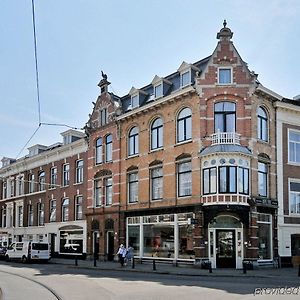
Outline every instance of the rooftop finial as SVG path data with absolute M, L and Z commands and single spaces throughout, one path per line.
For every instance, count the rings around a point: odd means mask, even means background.
M 105 74 L 104 73 L 101 69 L 101 74 L 104 80 L 107 80 L 107 75 Z
M 227 25 L 226 19 L 225 18 L 223 23 L 224 29 Z

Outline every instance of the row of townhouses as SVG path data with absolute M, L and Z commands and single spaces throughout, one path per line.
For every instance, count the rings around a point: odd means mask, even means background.
M 0 241 L 7 242 L 28 240 L 50 242 L 52 256 L 94 255 L 112 261 L 120 243 L 133 246 L 136 257 L 198 263 L 203 260 L 210 260 L 215 268 L 229 267 L 241 268 L 243 260 L 249 260 L 256 264 L 271 263 L 279 256 L 283 264 L 297 263 L 300 257 L 300 99 L 287 99 L 264 87 L 242 59 L 232 42 L 232 31 L 225 25 L 217 34 L 218 44 L 211 55 L 194 63 L 183 62 L 175 72 L 165 77 L 155 76 L 150 84 L 141 88 L 132 87 L 127 95 L 120 97 L 108 91 L 109 81 L 104 73 L 99 84 L 100 92 L 85 127 L 85 132 L 70 130 L 62 133 L 63 142 L 51 146 L 35 145 L 29 148 L 29 154 L 17 160 L 3 157 L 0 172 Z

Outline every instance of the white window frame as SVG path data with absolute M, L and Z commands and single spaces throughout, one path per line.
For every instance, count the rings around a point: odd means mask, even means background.
M 233 68 L 230 66 L 221 66 L 223 67 L 218 67 L 217 77 L 218 81 L 218 85 L 232 85 L 233 83 Z M 227 70 L 229 69 L 231 74 L 229 75 L 231 75 L 230 78 L 230 83 L 220 83 L 220 70 Z
M 64 186 L 65 187 L 70 185 L 70 164 L 68 163 L 64 163 L 62 167 L 63 170 L 62 175 L 62 186 Z M 65 167 L 69 166 L 68 167 L 68 168 Z M 68 176 L 65 176 L 66 175 Z
M 56 222 L 57 218 L 57 213 L 56 215 L 57 209 L 57 203 L 56 199 L 51 199 L 49 203 L 49 222 L 51 223 Z M 54 219 L 55 220 L 51 220 L 51 215 Z M 52 205 L 52 203 L 55 203 L 55 205 Z M 52 216 L 54 215 L 54 217 Z M 53 212 L 53 215 L 52 214 Z
M 136 94 L 131 95 L 131 100 L 130 105 L 131 109 L 134 109 L 139 107 L 139 93 L 134 93 Z M 135 99 L 136 96 L 137 105 L 132 105 L 134 104 L 133 100 Z
M 67 196 L 66 198 L 63 198 L 61 204 L 61 222 L 66 222 L 70 221 L 70 200 Z M 68 204 L 66 205 L 64 205 L 65 200 L 66 201 L 68 201 Z M 66 213 L 67 210 L 67 215 Z
M 30 193 L 34 193 L 35 191 L 35 174 L 31 173 L 28 176 L 28 192 Z
M 292 161 L 290 155 L 290 132 L 293 132 L 300 135 L 300 130 L 294 129 L 289 128 L 288 131 L 287 137 L 288 141 L 287 143 L 288 145 L 288 163 L 294 165 L 300 165 L 300 160 L 299 162 L 295 161 Z
M 75 174 L 76 178 L 76 184 L 82 183 L 83 182 L 84 170 L 84 163 L 83 159 L 79 159 L 77 160 L 76 161 L 76 170 Z M 80 165 L 78 164 L 83 163 Z
M 129 204 L 133 204 L 138 203 L 139 199 L 139 173 L 138 169 L 137 169 L 129 172 L 127 172 L 127 203 Z M 137 185 L 137 195 L 136 199 L 132 199 L 130 198 L 131 196 L 130 190 L 131 184 L 133 184 L 136 183 Z M 130 181 L 130 175 L 134 175 L 132 174 L 136 174 L 137 178 L 136 180 L 132 181 Z
M 94 182 L 93 197 L 93 205 L 95 208 L 104 206 L 103 205 L 103 199 L 102 186 L 102 182 L 101 178 L 94 178 L 93 184 Z M 98 197 L 96 191 L 96 189 L 98 192 Z M 97 183 L 99 183 L 99 186 L 97 186 Z M 99 201 L 96 200 L 99 198 Z
M 16 206 L 16 226 L 19 227 L 23 227 L 24 225 L 24 210 L 23 203 L 17 203 Z M 20 215 L 20 207 L 22 212 Z
M 154 98 L 156 99 L 160 98 L 164 96 L 163 89 L 163 81 L 158 82 L 160 83 L 155 84 L 153 88 Z M 161 87 L 161 94 L 159 95 L 156 94 L 156 90 L 160 85 Z
M 292 191 L 290 189 L 290 185 L 292 182 L 297 183 L 299 183 L 300 185 L 300 179 L 293 178 L 289 178 L 288 181 L 288 189 L 289 193 L 288 194 L 289 204 L 288 208 L 289 206 L 289 215 L 293 216 L 295 215 L 299 216 L 300 214 L 300 210 L 299 213 L 295 212 L 291 213 L 290 200 L 291 202 L 291 193 L 297 194 L 299 197 L 299 203 L 300 201 L 300 192 Z
M 38 224 L 36 225 L 40 226 L 44 226 L 45 224 L 45 207 L 43 202 L 38 202 L 37 206 L 38 218 Z
M 82 220 L 83 218 L 83 196 L 81 195 L 76 195 L 75 200 L 75 220 Z M 78 207 L 81 207 L 81 215 L 80 219 L 78 216 L 80 215 L 78 215 L 79 211 L 78 212 Z M 81 203 L 79 205 L 78 203 L 78 199 L 81 199 Z
M 58 171 L 56 166 L 52 166 L 54 167 L 51 167 L 50 172 L 50 185 L 49 189 L 55 189 L 57 185 L 57 181 L 58 177 L 57 179 L 58 174 L 57 171 Z
M 191 75 L 192 71 L 191 73 L 191 68 L 187 68 L 189 69 L 186 69 L 180 73 L 180 88 L 184 88 L 190 85 L 191 85 Z M 189 79 L 187 84 L 183 85 L 182 78 L 183 80 L 183 75 L 187 74 L 185 73 L 189 73 Z

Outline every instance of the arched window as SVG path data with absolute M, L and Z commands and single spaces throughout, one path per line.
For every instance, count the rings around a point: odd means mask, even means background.
M 156 149 L 163 147 L 163 122 L 161 118 L 156 118 L 152 124 L 151 129 L 151 150 Z
M 185 108 L 180 111 L 180 112 L 177 119 L 177 142 L 182 142 L 188 140 L 192 138 L 192 116 L 191 109 L 189 108 Z
M 102 155 L 103 151 L 103 149 L 102 138 L 98 138 L 96 141 L 96 164 L 102 163 L 103 161 Z
M 112 134 L 110 134 L 106 136 L 105 154 L 105 158 L 106 162 L 112 161 Z
M 268 141 L 268 117 L 266 112 L 264 108 L 260 107 L 258 107 L 257 116 L 258 116 L 258 120 L 257 129 L 258 139 L 265 141 Z
M 130 131 L 129 133 L 128 140 L 128 154 L 129 156 L 133 155 L 138 154 L 139 150 L 138 143 L 139 143 L 138 138 L 139 132 L 137 127 L 133 127 Z
M 235 132 L 236 130 L 236 107 L 235 103 L 229 102 L 220 102 L 215 104 L 214 109 L 214 115 L 215 133 L 220 132 Z

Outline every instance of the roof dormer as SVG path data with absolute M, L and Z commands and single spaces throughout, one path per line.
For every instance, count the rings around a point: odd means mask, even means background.
M 47 150 L 48 147 L 44 145 L 38 144 L 32 146 L 28 148 L 27 148 L 29 152 L 29 157 L 31 157 L 39 154 Z
M 183 88 L 192 84 L 193 83 L 193 79 L 195 76 L 196 72 L 198 72 L 201 70 L 192 64 L 186 63 L 184 60 L 177 71 L 180 73 L 180 88 Z
M 172 84 L 173 83 L 164 78 L 155 75 L 151 83 L 153 86 L 153 100 L 165 96 L 169 88 Z
M 73 129 L 70 129 L 66 131 L 61 133 L 61 134 L 63 137 L 63 143 L 64 145 L 69 144 L 84 137 L 85 135 L 84 133 Z
M 2 163 L 2 167 L 5 167 L 17 161 L 16 160 L 16 159 L 11 158 L 7 157 L 3 157 L 1 160 Z
M 134 87 L 132 87 L 129 92 L 129 94 L 131 98 L 130 103 L 127 109 L 127 110 L 131 110 L 136 108 L 140 106 L 140 105 L 148 94 L 142 90 L 138 89 L 137 89 Z

